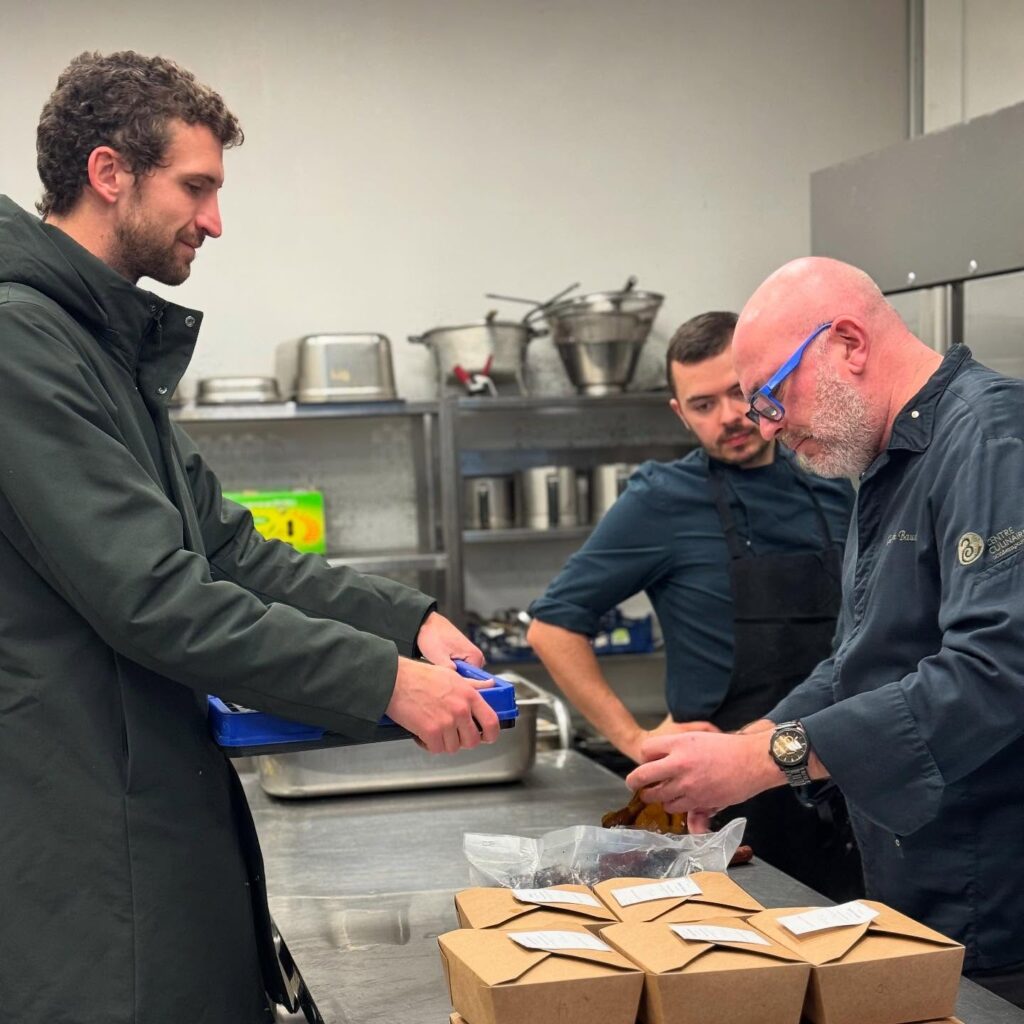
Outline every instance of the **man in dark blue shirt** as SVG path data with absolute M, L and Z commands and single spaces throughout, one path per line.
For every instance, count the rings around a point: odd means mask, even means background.
M 866 274 L 837 261 L 807 258 L 781 268 L 755 292 L 739 320 L 734 351 L 741 382 L 766 439 L 778 435 L 819 473 L 859 474 L 861 483 L 844 566 L 843 604 L 835 652 L 779 705 L 738 735 L 692 735 L 651 740 L 629 782 L 673 810 L 689 810 L 696 825 L 704 812 L 773 787 L 831 775 L 846 795 L 863 858 L 868 893 L 966 944 L 966 973 L 1024 1007 L 1024 770 L 1024 381 L 1006 378 L 975 362 L 962 344 L 942 358 L 912 335 Z
M 732 364 L 730 349 L 735 313 L 706 313 L 681 326 L 666 353 L 672 409 L 702 446 L 677 462 L 646 462 L 632 477 L 627 488 L 541 598 L 533 603 L 529 640 L 560 687 L 590 722 L 624 754 L 637 761 L 645 738 L 691 730 L 733 729 L 763 715 L 829 653 L 839 601 L 839 562 L 854 497 L 849 482 L 824 480 L 798 469 L 792 456 L 762 437 L 744 415 L 747 407 Z M 651 733 L 642 729 L 606 680 L 589 642 L 605 612 L 641 590 L 651 599 L 665 638 L 667 720 Z M 860 885 L 859 864 L 836 830 L 803 811 L 789 794 L 732 811 L 748 816 L 748 837 L 758 854 L 811 884 L 842 896 L 855 893 Z M 834 856 L 797 849 L 786 837 L 789 812 L 809 844 L 834 846 Z M 780 577 L 792 584 L 779 594 Z

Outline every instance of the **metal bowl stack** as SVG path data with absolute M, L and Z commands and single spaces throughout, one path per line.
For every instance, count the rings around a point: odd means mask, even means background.
M 592 395 L 604 395 L 623 391 L 634 373 L 642 349 L 664 297 L 658 293 L 633 290 L 637 280 L 632 276 L 623 290 L 592 293 L 563 301 L 547 309 L 544 316 L 550 327 L 553 341 L 569 376 L 579 392 Z

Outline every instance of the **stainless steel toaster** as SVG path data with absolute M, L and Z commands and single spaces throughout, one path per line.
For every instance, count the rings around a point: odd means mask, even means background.
M 381 334 L 334 333 L 310 335 L 277 346 L 276 371 L 286 394 L 294 396 L 299 403 L 322 403 L 396 400 L 396 396 L 389 338 Z

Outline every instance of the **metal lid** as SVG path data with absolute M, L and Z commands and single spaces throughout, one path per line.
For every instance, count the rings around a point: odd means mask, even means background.
M 198 404 L 246 403 L 275 402 L 281 401 L 277 379 L 272 377 L 244 376 L 202 378 L 198 383 L 196 399 Z

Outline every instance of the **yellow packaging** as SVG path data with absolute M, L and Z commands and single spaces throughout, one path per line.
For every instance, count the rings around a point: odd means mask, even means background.
M 224 497 L 247 508 L 252 514 L 256 530 L 265 538 L 285 541 L 300 551 L 324 554 L 327 552 L 323 494 L 317 491 L 242 491 L 238 492 L 224 492 Z

